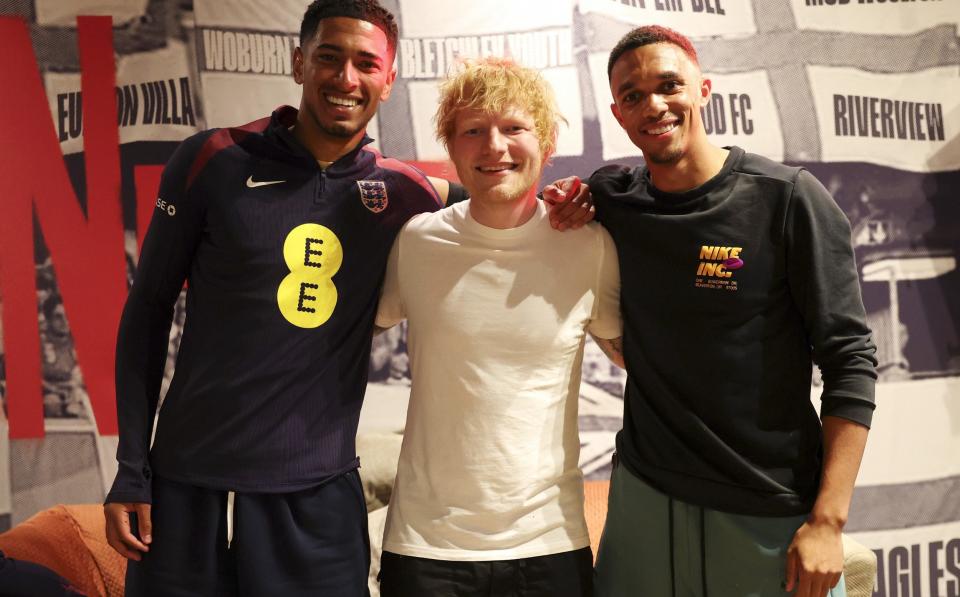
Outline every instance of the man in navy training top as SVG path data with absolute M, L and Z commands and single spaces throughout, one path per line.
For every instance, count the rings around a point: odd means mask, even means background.
M 736 147 L 722 148 L 709 143 L 699 111 L 710 100 L 711 82 L 701 74 L 695 49 L 686 37 L 660 26 L 643 26 L 627 34 L 612 50 L 608 63 L 613 115 L 645 157 L 645 167 L 607 166 L 589 179 L 599 218 L 617 244 L 622 279 L 623 349 L 628 373 L 623 430 L 617 436 L 618 465 L 612 475 L 607 522 L 598 552 L 595 588 L 599 596 L 641 595 L 764 596 L 793 591 L 799 597 L 844 595 L 841 537 L 874 408 L 875 350 L 865 319 L 847 219 L 822 185 L 805 170 L 776 163 Z M 809 399 L 812 361 L 823 371 L 822 423 Z
M 355 436 L 365 387 L 374 316 L 385 264 L 396 233 L 410 217 L 463 197 L 462 187 L 428 179 L 419 171 L 370 149 L 365 127 L 393 86 L 397 28 L 393 16 L 373 0 L 317 0 L 307 8 L 293 59 L 294 79 L 304 86 L 299 110 L 282 106 L 270 117 L 239 127 L 201 132 L 183 142 L 164 169 L 157 209 L 143 244 L 138 270 L 119 327 L 116 380 L 120 428 L 119 471 L 105 504 L 108 542 L 129 561 L 126 590 L 129 595 L 262 594 L 364 596 L 369 559 L 365 504 L 357 470 Z M 152 449 L 151 438 L 174 303 L 186 280 L 188 284 L 186 321 L 174 376 L 159 415 Z M 589 213 L 569 201 L 552 215 L 576 227 Z

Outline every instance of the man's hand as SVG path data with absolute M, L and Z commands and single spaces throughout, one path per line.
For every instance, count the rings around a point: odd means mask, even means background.
M 574 176 L 555 181 L 543 189 L 543 200 L 550 205 L 549 215 L 551 226 L 558 230 L 577 229 L 595 218 L 595 210 L 588 185 L 582 184 L 578 177 Z
M 786 591 L 790 592 L 796 589 L 795 597 L 823 597 L 838 583 L 843 570 L 844 559 L 840 526 L 829 522 L 819 522 L 808 520 L 797 530 L 787 552 L 786 576 Z
M 108 544 L 123 556 L 131 560 L 141 561 L 141 552 L 148 552 L 150 543 L 152 542 L 151 505 L 146 503 L 109 503 L 104 505 L 104 512 L 106 523 L 106 533 Z M 132 532 L 129 513 L 137 513 L 139 540 Z

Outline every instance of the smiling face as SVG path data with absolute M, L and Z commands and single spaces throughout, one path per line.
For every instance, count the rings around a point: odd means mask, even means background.
M 509 106 L 495 113 L 472 108 L 459 109 L 455 116 L 452 135 L 448 140 L 450 156 L 456 168 L 459 178 L 474 200 L 502 203 L 518 200 L 531 192 L 541 173 L 543 162 L 539 140 L 535 131 L 535 120 L 528 112 Z
M 303 88 L 298 126 L 303 123 L 311 135 L 354 142 L 361 138 L 369 121 L 375 114 L 380 102 L 388 99 L 396 73 L 385 33 L 371 22 L 347 17 L 331 17 L 320 20 L 315 34 L 303 47 L 295 49 L 293 69 L 294 78 Z
M 703 126 L 700 110 L 709 100 L 711 83 L 702 77 L 699 68 L 681 48 L 671 43 L 653 43 L 626 51 L 617 60 L 610 73 L 610 81 L 614 102 L 611 107 L 614 115 L 631 140 L 642 152 L 647 163 L 661 165 L 679 165 L 690 153 L 710 146 Z

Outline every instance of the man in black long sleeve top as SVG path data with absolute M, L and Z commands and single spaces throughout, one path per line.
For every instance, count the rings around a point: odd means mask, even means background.
M 393 85 L 397 28 L 392 16 L 373 0 L 322 0 L 307 8 L 294 58 L 294 77 L 303 87 L 300 110 L 282 106 L 270 117 L 236 128 L 205 131 L 185 140 L 165 167 L 155 213 L 143 245 L 138 270 L 120 324 L 117 354 L 117 395 L 120 426 L 119 471 L 105 505 L 109 543 L 128 559 L 127 594 L 365 595 L 369 559 L 365 502 L 356 469 L 355 436 L 365 387 L 374 316 L 387 257 L 397 231 L 412 215 L 441 208 L 448 190 L 445 180 L 435 185 L 417 170 L 372 150 L 364 128 Z M 173 380 L 159 415 L 154 446 L 150 443 L 174 302 L 188 281 L 186 322 Z
M 778 595 L 795 590 L 799 597 L 843 596 L 841 536 L 874 407 L 875 347 L 866 323 L 846 218 L 821 184 L 805 170 L 782 165 L 734 147 L 722 149 L 709 143 L 699 111 L 710 98 L 711 83 L 701 75 L 694 48 L 686 37 L 666 28 L 646 25 L 627 34 L 612 51 L 608 65 L 614 115 L 647 161 L 644 167 L 605 166 L 589 179 L 599 218 L 617 244 L 622 276 L 623 349 L 628 372 L 623 430 L 617 436 L 618 465 L 613 471 L 607 523 L 598 553 L 596 587 L 598 596 L 657 595 L 711 596 Z M 812 361 L 820 367 L 824 383 L 820 421 L 810 400 Z

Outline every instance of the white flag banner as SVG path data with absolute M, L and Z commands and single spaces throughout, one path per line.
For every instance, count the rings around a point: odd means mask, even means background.
M 178 141 L 199 130 L 195 91 L 190 76 L 190 55 L 185 44 L 171 39 L 165 48 L 121 57 L 117 60 L 116 75 L 116 89 L 119 135 L 122 144 L 138 141 L 154 140 L 161 141 Z M 64 155 L 83 152 L 83 108 L 80 73 L 50 73 L 43 76 L 51 113 Z
M 954 26 L 960 25 L 960 7 L 955 0 L 856 0 L 790 0 L 798 29 L 871 34 L 909 34 L 946 24 Z
M 656 24 L 675 29 L 690 37 L 742 37 L 756 33 L 753 2 L 745 0 L 579 0 L 579 11 L 584 14 L 597 14 L 607 16 L 633 26 Z
M 823 161 L 865 161 L 915 171 L 941 171 L 960 168 L 960 153 L 950 146 L 960 133 L 960 70 L 957 66 L 941 67 L 910 73 L 885 74 L 845 67 L 811 66 L 807 68 L 821 139 Z

